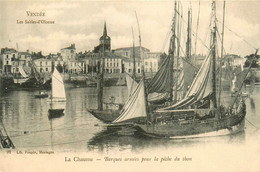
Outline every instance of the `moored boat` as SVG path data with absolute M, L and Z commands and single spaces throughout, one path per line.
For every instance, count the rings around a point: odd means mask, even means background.
M 209 52 L 183 99 L 176 103 L 153 111 L 149 110 L 147 103 L 146 94 L 135 94 L 136 98 L 130 97 L 130 98 L 124 112 L 112 123 L 123 123 L 141 117 L 143 121 L 133 121 L 132 123 L 140 133 L 147 136 L 163 138 L 179 139 L 214 136 L 233 134 L 244 130 L 244 124 L 246 113 L 246 107 L 243 98 L 239 92 L 241 91 L 242 85 L 240 86 L 236 95 L 232 100 L 230 104 L 227 104 L 221 101 L 221 88 L 217 88 L 217 85 L 221 87 L 221 74 L 217 77 L 216 72 L 217 68 L 216 61 L 216 44 L 217 42 L 216 37 L 217 33 L 216 22 L 216 2 L 212 1 L 212 12 L 211 19 L 212 23 L 211 42 Z M 176 1 L 175 4 L 175 16 L 177 15 L 176 5 Z M 139 92 L 142 90 L 139 83 Z M 138 88 L 134 91 L 138 93 Z M 173 23 L 175 23 L 175 17 L 174 18 Z M 175 35 L 173 27 L 173 35 Z M 221 55 L 223 58 L 223 50 Z M 255 56 L 256 58 L 257 51 L 256 50 Z M 135 106 L 139 104 L 138 108 Z M 245 79 L 248 71 L 244 78 Z
M 65 108 L 66 106 L 66 98 L 65 89 L 62 77 L 61 76 L 57 70 L 58 69 L 54 68 L 54 71 L 52 75 L 52 83 L 51 96 L 49 101 L 50 103 L 50 108 L 48 112 L 49 112 L 49 118 L 62 116 Z

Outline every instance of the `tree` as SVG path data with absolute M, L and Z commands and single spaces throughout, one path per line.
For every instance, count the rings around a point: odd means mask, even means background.
M 253 54 L 249 55 L 245 57 L 247 59 L 244 64 L 244 67 L 249 67 L 251 60 L 256 56 Z M 252 68 L 259 68 L 260 67 L 256 60 L 255 59 L 252 63 Z M 260 55 L 256 55 L 257 60 L 258 59 L 260 58 Z

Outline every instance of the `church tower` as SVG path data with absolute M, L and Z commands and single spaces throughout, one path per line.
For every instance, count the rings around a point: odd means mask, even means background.
M 100 48 L 103 49 L 103 45 L 104 43 L 104 47 L 105 51 L 111 51 L 111 39 L 107 34 L 106 22 L 105 21 L 104 26 L 103 35 L 101 36 L 99 40 L 100 42 Z

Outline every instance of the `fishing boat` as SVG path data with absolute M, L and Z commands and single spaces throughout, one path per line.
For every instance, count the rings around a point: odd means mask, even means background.
M 0 149 L 14 149 L 15 147 L 11 139 L 8 135 L 3 123 L 1 124 L 0 133 L 0 140 L 1 144 L 0 145 Z
M 212 1 L 212 17 L 211 40 L 209 52 L 187 92 L 182 100 L 172 105 L 158 109 L 154 111 L 149 110 L 144 87 L 144 83 L 143 79 L 135 91 L 135 93 L 129 99 L 123 109 L 121 115 L 112 123 L 117 124 L 131 122 L 136 128 L 138 132 L 144 135 L 152 137 L 178 139 L 192 138 L 225 135 L 237 133 L 244 130 L 244 125 L 246 113 L 246 106 L 242 97 L 239 92 L 243 86 L 241 85 L 236 95 L 232 100 L 232 104 L 228 105 L 221 102 L 221 88 L 216 86 L 221 86 L 221 75 L 219 75 L 217 79 L 216 70 L 216 41 L 217 43 L 216 34 L 217 30 L 216 25 L 216 2 Z M 223 57 L 223 34 L 222 37 L 222 46 L 221 57 Z M 175 4 L 175 16 L 177 12 L 176 9 L 176 1 Z M 255 58 L 258 51 L 256 49 Z
M 52 83 L 51 96 L 49 101 L 50 103 L 50 108 L 48 112 L 49 112 L 49 117 L 58 117 L 62 115 L 66 105 L 66 97 L 64 83 L 62 78 L 60 74 L 57 70 L 58 69 L 54 68 L 54 71 L 52 75 Z
M 48 93 L 45 91 L 39 91 L 39 94 L 35 95 L 35 98 L 47 98 L 48 97 Z
M 99 63 L 99 69 L 97 76 L 97 80 L 98 102 L 98 108 L 96 109 L 88 109 L 87 111 L 95 117 L 100 120 L 106 123 L 110 123 L 116 119 L 120 114 L 120 112 L 123 106 L 123 104 L 117 103 L 114 102 L 114 100 L 107 103 L 106 104 L 103 100 L 103 86 L 105 85 L 104 76 L 104 67 L 105 49 L 105 45 L 103 42 L 102 47 L 103 47 L 102 56 L 100 56 L 101 60 L 100 58 L 101 63 Z M 107 36 L 106 24 L 105 22 L 104 27 L 103 36 L 101 37 L 103 40 L 104 43 Z

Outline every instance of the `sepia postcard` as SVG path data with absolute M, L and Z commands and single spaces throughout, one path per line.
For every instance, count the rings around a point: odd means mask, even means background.
M 36 1 L 26 0 L 0 0 L 0 164 L 0 172 L 35 171 L 121 172 L 200 171 L 242 171 L 253 172 L 260 171 L 260 63 L 258 50 L 260 46 L 260 1 L 203 0 L 159 0 L 113 0 L 100 1 L 84 0 L 40 0 Z

